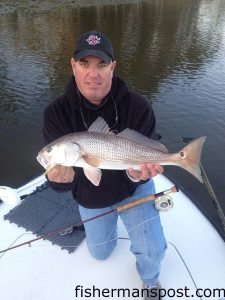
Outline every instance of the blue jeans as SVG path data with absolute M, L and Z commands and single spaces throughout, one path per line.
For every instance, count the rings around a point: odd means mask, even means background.
M 164 256 L 167 247 L 160 220 L 159 213 L 154 206 L 154 200 L 126 210 L 120 213 L 116 212 L 84 224 L 86 233 L 86 240 L 89 251 L 94 258 L 101 260 L 107 259 L 114 249 L 117 243 L 117 224 L 118 216 L 119 214 L 125 226 L 130 238 L 131 244 L 130 250 L 136 256 L 136 265 L 138 273 L 144 284 L 150 286 L 154 286 L 158 280 L 160 269 L 160 263 Z M 146 183 L 139 186 L 131 196 L 112 206 L 106 208 L 96 209 L 88 209 L 81 206 L 79 207 L 82 220 L 84 220 L 113 209 L 121 205 L 139 198 L 155 193 L 154 182 L 151 180 Z

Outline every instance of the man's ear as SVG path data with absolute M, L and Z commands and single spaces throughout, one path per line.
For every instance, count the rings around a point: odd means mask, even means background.
M 113 77 L 114 70 L 116 66 L 116 61 L 113 61 L 111 66 L 112 76 Z
M 114 61 L 112 63 L 113 72 L 115 68 L 117 63 L 118 62 Z
M 75 62 L 74 58 L 71 58 L 71 65 L 73 73 L 74 77 L 75 75 Z

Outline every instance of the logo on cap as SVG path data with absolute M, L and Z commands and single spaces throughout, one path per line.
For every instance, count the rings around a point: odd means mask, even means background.
M 100 44 L 100 42 L 101 38 L 95 35 L 90 35 L 86 41 L 87 41 L 89 45 L 93 45 Z

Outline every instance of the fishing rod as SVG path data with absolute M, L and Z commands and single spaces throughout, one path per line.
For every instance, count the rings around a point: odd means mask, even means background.
M 225 216 L 223 211 L 218 200 L 211 184 L 208 177 L 207 178 L 206 172 L 203 167 L 202 163 L 200 161 L 199 165 L 202 172 L 202 176 L 203 182 L 210 195 L 212 199 L 214 204 L 215 204 L 218 214 L 219 217 L 222 223 L 222 225 L 225 232 Z M 180 138 L 183 142 L 188 143 L 190 142 L 194 139 L 190 137 L 182 137 Z
M 60 228 L 56 230 L 52 231 L 33 239 L 14 246 L 0 251 L 0 254 L 8 251 L 22 246 L 27 245 L 31 246 L 31 243 L 43 239 L 45 239 L 54 235 L 62 231 L 65 231 L 70 229 L 74 227 L 78 227 L 86 223 L 99 218 L 110 214 L 116 212 L 120 213 L 121 212 L 128 209 L 139 205 L 150 201 L 168 194 L 177 192 L 178 188 L 174 185 L 173 187 L 167 190 L 154 194 L 149 195 L 145 197 L 140 198 L 126 204 L 117 207 L 117 208 L 110 210 L 106 212 L 87 219 L 77 223 L 72 224 L 66 227 Z

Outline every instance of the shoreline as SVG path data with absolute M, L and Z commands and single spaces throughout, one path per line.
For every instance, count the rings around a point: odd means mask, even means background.
M 112 5 L 119 5 L 126 4 L 139 3 L 143 1 L 141 0 L 100 0 L 102 1 L 96 0 L 61 0 L 63 1 L 57 0 L 49 0 L 45 1 L 41 0 L 2 0 L 0 4 L 0 14 L 18 12 L 25 12 L 29 11 L 34 12 L 49 11 L 71 7 L 72 8 L 80 8 L 93 6 Z

